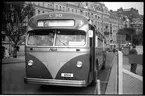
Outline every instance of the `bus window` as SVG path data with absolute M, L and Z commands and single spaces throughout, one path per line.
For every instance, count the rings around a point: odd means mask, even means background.
M 58 32 L 56 36 L 56 46 L 80 46 L 85 45 L 86 37 L 86 33 L 81 31 L 75 31 L 71 32 L 70 29 L 68 33 L 68 31 L 62 31 L 62 30 Z
M 38 33 L 33 34 L 35 33 L 31 34 L 29 34 L 28 40 L 27 44 L 30 45 L 44 46 L 53 46 L 54 37 L 54 33 L 49 33 L 45 32 L 45 34 L 42 34 L 38 32 Z

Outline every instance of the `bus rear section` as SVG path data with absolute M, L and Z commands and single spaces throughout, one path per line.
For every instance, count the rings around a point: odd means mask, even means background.
M 88 40 L 86 31 L 66 29 L 41 29 L 37 30 L 29 31 L 27 35 L 26 42 L 26 46 L 25 51 L 26 51 L 25 55 L 26 61 L 25 60 L 26 66 L 26 75 L 25 79 L 24 79 L 26 83 L 37 84 L 53 85 L 66 86 L 70 86 L 83 87 L 87 86 L 90 82 L 90 51 L 89 47 L 86 47 L 89 45 L 87 41 Z

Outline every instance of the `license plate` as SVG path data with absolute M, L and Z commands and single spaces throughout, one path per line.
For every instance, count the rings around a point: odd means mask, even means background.
M 73 77 L 73 73 L 61 73 L 61 77 Z

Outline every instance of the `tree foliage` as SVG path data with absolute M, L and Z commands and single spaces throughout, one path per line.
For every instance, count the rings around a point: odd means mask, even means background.
M 126 41 L 128 41 L 135 45 L 139 45 L 142 44 L 143 40 L 142 36 L 142 32 L 141 32 L 138 34 L 136 34 L 136 30 L 133 28 L 122 28 L 124 29 L 119 29 L 118 33 L 116 34 L 122 34 L 126 35 Z
M 34 15 L 34 10 L 31 4 L 25 5 L 25 3 L 23 2 L 5 2 L 4 5 L 4 7 L 2 11 L 3 11 L 2 14 L 3 18 L 2 20 L 3 24 L 2 25 L 2 29 L 5 33 L 6 37 L 7 35 L 8 37 L 12 42 L 13 45 L 18 45 L 20 42 L 19 43 L 20 39 L 20 38 L 23 34 L 24 36 L 25 31 L 25 27 L 24 24 L 26 23 L 26 19 L 27 17 L 29 18 Z
M 25 25 L 27 21 L 27 19 L 31 18 L 34 14 L 35 11 L 31 4 L 27 4 L 23 2 L 4 2 L 4 7 L 2 11 L 2 31 L 6 33 L 4 34 L 10 39 L 11 43 L 14 48 L 22 42 L 25 40 L 23 38 L 22 40 L 22 36 L 25 34 L 26 30 L 26 26 Z
M 134 28 L 121 28 L 123 29 L 119 29 L 117 34 L 123 34 L 134 35 L 136 32 Z
M 141 33 L 134 35 L 133 40 L 133 44 L 138 45 L 142 45 L 143 43 L 143 36 L 142 31 Z

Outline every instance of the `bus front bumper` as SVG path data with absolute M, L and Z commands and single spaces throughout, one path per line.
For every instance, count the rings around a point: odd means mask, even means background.
M 86 87 L 87 86 L 87 82 L 84 80 L 67 80 L 53 79 L 48 79 L 34 78 L 26 78 L 25 76 L 24 81 L 25 83 L 34 84 L 50 85 L 64 86 L 68 86 L 81 87 Z

